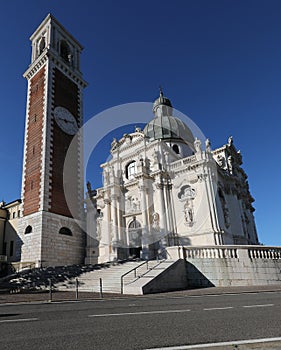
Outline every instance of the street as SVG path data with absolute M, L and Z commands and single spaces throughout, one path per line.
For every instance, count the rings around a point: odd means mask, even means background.
M 182 346 L 190 344 L 225 342 L 229 341 L 281 337 L 281 292 L 262 292 L 257 293 L 198 296 L 168 296 L 155 295 L 144 297 L 121 299 L 54 303 L 35 303 L 0 306 L 0 327 L 1 331 L 0 346 L 1 350 L 9 349 L 43 349 L 93 349 L 97 350 L 120 349 L 148 349 L 172 346 Z

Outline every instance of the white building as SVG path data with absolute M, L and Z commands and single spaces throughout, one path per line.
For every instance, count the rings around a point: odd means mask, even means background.
M 88 237 L 86 262 L 100 262 L 132 256 L 144 258 L 154 258 L 160 253 L 165 255 L 165 247 L 178 245 L 191 246 L 234 244 L 258 244 L 252 205 L 253 199 L 249 191 L 247 176 L 241 167 L 242 159 L 240 152 L 236 150 L 231 136 L 226 145 L 212 151 L 208 139 L 203 151 L 200 139 L 195 139 L 190 129 L 179 119 L 173 116 L 172 103 L 160 93 L 160 97 L 154 102 L 153 111 L 155 118 L 148 123 L 143 130 L 137 128 L 132 134 L 126 134 L 118 141 L 114 138 L 110 152 L 112 156 L 111 160 L 102 165 L 104 186 L 93 192 L 88 185 L 87 212 L 87 229 Z

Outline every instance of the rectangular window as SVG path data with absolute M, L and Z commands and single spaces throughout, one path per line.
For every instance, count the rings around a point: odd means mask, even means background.
M 13 255 L 14 249 L 14 241 L 10 241 L 10 257 L 14 256 Z
M 16 212 L 13 212 L 12 216 L 13 214 L 13 220 L 16 216 Z
M 18 217 L 20 217 L 20 210 L 18 210 Z

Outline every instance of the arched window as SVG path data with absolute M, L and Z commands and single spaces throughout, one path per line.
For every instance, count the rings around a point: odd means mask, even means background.
M 172 147 L 173 151 L 177 154 L 179 154 L 180 153 L 178 145 L 174 144 Z
M 131 229 L 136 229 L 141 228 L 141 225 L 139 221 L 138 221 L 134 218 L 132 222 L 129 224 L 128 228 Z
M 29 234 L 32 233 L 32 226 L 28 225 L 25 230 L 25 234 Z
M 65 227 L 63 227 L 59 230 L 59 234 L 70 236 L 72 236 L 72 232 L 69 228 Z
M 68 44 L 67 45 L 66 41 L 62 40 L 60 46 L 60 54 L 63 59 L 67 62 L 69 62 L 70 52 L 70 50 Z
M 135 219 L 137 218 L 134 218 L 130 223 L 128 226 L 129 244 L 131 248 L 134 247 L 134 248 L 139 247 L 141 247 L 142 243 L 142 231 L 140 222 Z
M 135 175 L 137 170 L 136 167 L 136 162 L 134 161 L 130 162 L 126 167 L 126 178 L 129 180 L 134 179 L 134 175 Z
M 43 36 L 40 40 L 39 45 L 39 55 L 42 55 L 40 54 L 44 51 L 46 44 L 45 39 Z

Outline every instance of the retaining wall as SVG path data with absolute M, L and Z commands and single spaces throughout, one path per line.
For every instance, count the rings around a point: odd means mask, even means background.
M 281 247 L 250 246 L 218 246 L 214 247 L 167 247 L 168 258 L 174 260 L 178 258 L 186 260 L 187 282 L 189 287 L 229 286 L 270 285 L 277 284 L 281 284 Z

